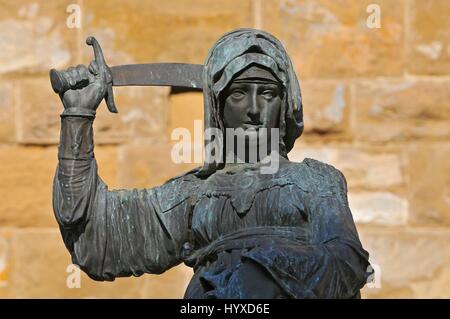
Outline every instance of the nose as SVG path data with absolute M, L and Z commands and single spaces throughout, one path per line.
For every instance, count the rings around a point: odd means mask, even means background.
M 253 120 L 251 121 L 259 120 L 260 112 L 257 97 L 257 92 L 256 88 L 252 88 L 250 96 L 250 98 L 248 110 L 248 116 Z

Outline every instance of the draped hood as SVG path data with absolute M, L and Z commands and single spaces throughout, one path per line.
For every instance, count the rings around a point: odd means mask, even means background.
M 303 130 L 302 100 L 300 87 L 291 61 L 280 41 L 267 32 L 253 29 L 238 29 L 222 36 L 210 50 L 204 65 L 203 78 L 204 112 L 204 129 L 215 128 L 222 132 L 222 137 L 226 135 L 220 105 L 220 94 L 239 73 L 253 65 L 259 66 L 272 72 L 283 86 L 283 102 L 281 107 L 279 127 L 280 131 L 279 154 L 287 159 L 287 154 L 292 148 L 296 139 L 300 136 Z M 205 152 L 205 163 L 203 167 L 197 174 L 207 176 L 215 172 L 220 164 L 215 161 L 209 152 Z M 217 137 L 211 141 L 205 138 L 205 151 L 209 143 L 215 143 L 225 154 L 223 138 Z

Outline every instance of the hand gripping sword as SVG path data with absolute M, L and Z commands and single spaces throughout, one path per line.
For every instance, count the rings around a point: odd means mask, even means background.
M 173 63 L 159 63 L 137 64 L 122 65 L 110 67 L 106 64 L 100 44 L 94 37 L 91 36 L 86 39 L 86 43 L 93 47 L 94 55 L 94 59 L 98 66 L 99 72 L 104 72 L 107 84 L 107 91 L 105 97 L 106 104 L 110 112 L 116 113 L 118 112 L 114 102 L 112 86 L 169 86 L 182 89 L 196 91 L 202 90 L 202 79 L 203 65 L 199 64 Z M 58 71 L 52 68 L 50 71 L 50 79 L 52 87 L 55 93 L 62 94 L 66 91 L 73 88 L 68 81 L 68 75 L 67 71 Z M 76 86 L 81 85 L 78 82 Z

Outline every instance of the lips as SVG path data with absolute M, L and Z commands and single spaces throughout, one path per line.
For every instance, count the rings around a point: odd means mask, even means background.
M 259 122 L 251 122 L 249 121 L 244 123 L 244 128 L 247 129 L 251 128 L 256 129 L 262 128 L 263 126 L 263 124 Z

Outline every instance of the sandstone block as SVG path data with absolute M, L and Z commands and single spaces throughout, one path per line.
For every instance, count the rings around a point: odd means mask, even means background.
M 0 5 L 0 46 L 2 50 L 0 57 L 0 73 L 38 73 L 47 74 L 50 68 L 64 68 L 76 62 L 77 35 L 78 29 L 68 27 L 66 22 L 69 15 L 66 8 L 75 2 L 70 0 L 56 1 L 37 1 L 27 0 L 19 2 L 11 0 L 5 0 Z
M 450 250 L 447 243 L 450 239 L 450 230 L 443 228 L 439 229 L 429 228 L 414 228 L 392 229 L 380 228 L 370 229 L 359 227 L 359 233 L 364 248 L 369 251 L 371 264 L 378 268 L 382 287 L 370 289 L 366 287 L 363 291 L 364 296 L 370 298 L 449 298 L 450 294 L 449 278 L 450 272 L 449 264 L 450 258 Z
M 353 108 L 355 113 L 354 128 L 354 135 L 358 141 L 369 142 L 406 141 L 412 139 L 417 140 L 429 139 L 436 140 L 450 138 L 450 90 L 449 82 L 444 80 L 431 82 L 427 81 L 400 80 L 384 81 L 365 81 L 356 85 Z
M 316 159 L 334 166 L 338 169 L 342 171 L 346 178 L 349 190 L 392 190 L 404 188 L 405 180 L 403 176 L 404 167 L 400 151 L 389 151 L 384 148 L 380 147 L 365 148 L 339 144 L 327 146 L 304 143 L 300 140 L 289 154 L 289 158 L 293 161 L 300 162 L 306 157 Z
M 43 229 L 39 230 L 25 230 L 17 231 L 12 240 L 11 249 L 12 253 L 10 283 L 9 287 L 11 295 L 17 298 L 136 298 L 140 297 L 141 284 L 138 278 L 120 278 L 113 282 L 100 282 L 94 281 L 81 272 L 81 278 L 76 282 L 72 276 L 76 273 L 72 268 L 68 268 L 71 263 L 70 256 L 65 248 L 60 234 L 57 229 Z
M 15 119 L 14 96 L 14 88 L 12 84 L 2 81 L 0 84 L 0 142 L 11 142 L 15 141 L 16 135 L 15 137 L 16 129 L 15 125 L 16 123 Z
M 95 144 L 116 143 L 122 143 L 141 137 L 150 140 L 165 139 L 166 117 L 168 88 L 154 87 L 128 87 L 124 88 L 114 88 L 115 99 L 119 114 L 109 113 L 103 101 L 99 107 L 94 124 Z M 18 121 L 19 125 L 18 136 L 19 141 L 23 143 L 44 144 L 55 144 L 59 142 L 60 126 L 60 115 L 63 111 L 63 107 L 58 95 L 53 92 L 48 78 L 20 80 L 18 99 L 17 103 L 19 111 Z
M 57 147 L 44 147 L 30 146 L 26 147 L 6 146 L 0 147 L 0 174 L 2 177 L 2 183 L 0 183 L 0 192 L 4 194 L 0 208 L 0 224 L 4 227 L 8 226 L 13 227 L 56 227 L 57 224 L 53 214 L 52 201 L 52 190 L 53 180 L 57 165 Z M 116 172 L 117 158 L 115 148 L 111 147 L 103 148 L 99 146 L 96 150 L 96 155 L 99 165 L 99 174 L 113 185 L 117 185 Z
M 296 66 L 299 77 L 336 77 L 379 76 L 397 76 L 402 75 L 404 67 L 404 53 L 402 48 L 404 39 L 404 10 L 406 1 L 377 1 L 381 14 L 381 21 L 380 28 L 368 28 L 367 20 L 373 12 L 367 7 L 374 2 L 370 0 L 357 1 L 347 0 L 342 1 L 324 0 L 317 1 L 311 0 L 272 0 L 263 2 L 263 10 L 262 25 L 263 29 L 275 34 L 285 45 Z
M 349 204 L 355 222 L 361 224 L 369 224 L 391 226 L 403 225 L 407 223 L 409 213 L 408 210 L 408 201 L 400 196 L 386 192 L 350 192 L 348 196 Z
M 411 145 L 408 149 L 408 198 L 411 204 L 411 222 L 418 225 L 423 225 L 450 226 L 450 143 L 419 143 Z
M 443 0 L 435 0 L 427 1 L 413 0 L 409 8 L 410 22 L 410 34 L 408 38 L 408 70 L 410 73 L 424 75 L 446 75 L 450 74 L 450 36 L 448 32 L 450 28 L 450 23 L 448 16 L 450 9 L 450 2 Z
M 349 132 L 350 98 L 349 87 L 345 82 L 321 80 L 306 80 L 301 82 L 302 95 L 304 108 L 303 108 L 305 127 L 304 134 L 311 134 L 318 133 L 322 139 L 324 134 L 337 134 L 340 138 Z
M 119 151 L 119 184 L 124 188 L 144 188 L 157 186 L 162 184 L 171 178 L 181 174 L 201 165 L 200 163 L 176 163 L 171 155 L 172 150 L 172 146 L 167 144 L 162 145 L 144 144 L 137 144 L 122 146 Z
M 217 2 L 205 0 L 184 1 L 180 0 L 167 2 L 133 0 L 125 2 L 116 0 L 107 2 L 94 0 L 84 2 L 83 10 L 84 14 L 84 22 L 83 34 L 96 36 L 104 48 L 105 57 L 111 65 L 127 63 L 170 62 L 203 63 L 211 46 L 222 34 L 239 27 L 253 27 L 252 1 L 248 0 L 241 1 L 237 0 Z M 83 48 L 84 56 L 92 57 L 91 49 Z

